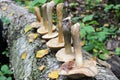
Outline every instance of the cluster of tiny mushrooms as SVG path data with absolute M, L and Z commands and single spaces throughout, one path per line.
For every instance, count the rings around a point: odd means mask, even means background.
M 57 22 L 58 30 L 57 32 L 56 27 L 52 22 L 52 12 L 55 5 L 54 1 L 52 1 L 47 3 L 43 5 L 42 6 L 42 16 L 41 18 L 41 13 L 38 11 L 40 11 L 38 7 L 36 7 L 34 8 L 37 18 L 39 22 L 40 27 L 37 30 L 38 33 L 42 35 L 43 35 L 42 38 L 48 40 L 48 42 L 46 44 L 48 47 L 54 49 L 52 48 L 59 49 L 57 48 L 61 49 L 55 55 L 58 61 L 64 62 L 59 69 L 59 75 L 63 75 L 70 76 L 74 78 L 78 78 L 82 76 L 84 76 L 93 77 L 97 75 L 98 71 L 96 65 L 96 61 L 92 59 L 86 60 L 83 59 L 82 51 L 80 43 L 80 25 L 81 24 L 77 23 L 73 25 L 72 25 L 71 21 L 71 17 L 66 17 L 68 18 L 63 19 L 63 3 L 59 3 L 56 7 L 57 17 L 58 21 Z M 72 46 L 71 44 L 73 44 L 73 48 Z

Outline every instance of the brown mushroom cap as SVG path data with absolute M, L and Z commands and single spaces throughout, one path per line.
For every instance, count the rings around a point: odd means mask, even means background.
M 71 61 L 63 64 L 62 65 L 59 70 L 59 74 L 62 75 L 71 76 L 69 77 L 75 78 L 79 78 L 84 76 L 93 77 L 97 75 L 98 71 L 96 65 L 96 61 L 92 60 L 85 60 L 83 65 L 81 67 L 77 67 L 77 64 L 76 66 L 75 61 Z
M 67 54 L 65 50 L 65 48 L 60 49 L 58 52 L 57 52 L 55 56 L 56 56 L 57 60 L 63 62 L 68 62 L 74 60 L 75 57 L 74 54 L 71 54 L 71 53 L 69 54 L 70 53 Z M 75 52 L 73 51 L 73 47 L 72 49 L 72 53 Z
M 47 34 L 48 33 L 48 29 L 44 29 L 46 28 L 43 26 L 41 27 L 38 29 L 37 28 L 37 32 L 41 34 L 42 35 Z M 56 27 L 56 26 L 53 25 L 52 30 L 53 31 L 55 31 Z
M 50 48 L 60 48 L 64 47 L 64 41 L 63 43 L 59 43 L 58 40 L 58 38 L 55 38 L 50 40 L 45 44 Z
M 55 33 L 47 34 L 43 35 L 42 38 L 45 39 L 50 39 L 54 38 L 58 36 L 58 32 L 53 32 Z

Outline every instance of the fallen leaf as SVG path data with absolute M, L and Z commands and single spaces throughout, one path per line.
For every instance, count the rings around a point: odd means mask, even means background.
M 32 33 L 28 35 L 28 42 L 30 43 L 34 41 L 38 36 L 38 34 L 36 33 Z
M 53 71 L 49 73 L 48 72 L 48 77 L 52 79 L 57 79 L 59 76 L 58 70 L 55 70 Z
M 52 22 L 54 23 L 55 21 L 53 18 Z
M 12 16 L 16 13 L 14 12 L 12 12 L 8 15 L 11 16 Z
M 26 33 L 32 29 L 32 27 L 28 25 L 26 27 L 25 25 L 24 32 Z
M 81 41 L 80 45 L 83 46 L 85 45 L 85 41 Z
M 45 50 L 41 50 L 37 51 L 36 56 L 36 58 L 41 58 L 47 54 L 48 54 L 48 49 L 43 49 Z
M 86 12 L 90 12 L 90 10 L 86 10 Z
M 27 57 L 27 52 L 26 51 L 24 52 L 23 53 L 21 57 L 22 61 L 23 60 Z
M 41 65 L 38 69 L 41 71 L 43 71 L 45 69 L 45 65 Z
M 96 61 L 97 60 L 96 56 L 93 56 L 93 58 L 92 56 L 90 60 L 92 60 Z
M 7 6 L 3 6 L 2 9 L 4 11 L 5 11 L 9 8 Z
M 29 25 L 33 28 L 38 28 L 42 26 L 44 26 L 39 22 L 34 22 Z
M 105 24 L 103 25 L 107 27 L 110 25 L 107 23 Z
M 85 17 L 85 14 L 81 14 L 81 17 Z
M 96 28 L 96 31 L 100 31 L 101 29 L 100 28 Z
M 99 51 L 97 49 L 93 49 L 93 52 L 97 53 Z

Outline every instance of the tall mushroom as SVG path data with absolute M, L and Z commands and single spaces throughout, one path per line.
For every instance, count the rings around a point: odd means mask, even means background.
M 63 26 L 62 31 L 63 29 L 64 41 L 65 45 L 63 46 L 66 47 L 61 49 L 56 53 L 56 57 L 58 61 L 61 61 L 66 62 L 70 61 L 74 59 L 74 56 L 71 45 L 71 35 L 70 31 L 71 21 L 71 17 L 68 17 L 64 19 L 63 22 Z
M 47 34 L 48 32 L 48 25 L 47 14 L 47 10 L 46 12 L 47 8 L 47 4 L 46 2 L 43 6 L 42 4 L 42 9 L 43 21 L 43 26 L 38 29 L 37 32 L 43 35 L 43 34 Z M 55 26 L 53 26 L 52 31 L 54 31 L 56 29 Z
M 40 23 L 42 23 L 42 19 L 39 7 L 34 7 L 35 12 L 37 19 Z
M 43 26 L 43 19 L 42 19 L 39 7 L 35 6 L 37 7 L 34 7 L 35 14 L 37 18 L 38 21 L 36 22 L 31 23 L 30 26 L 33 28 L 39 28 Z
M 49 39 L 54 38 L 58 36 L 58 33 L 57 32 L 53 32 L 52 29 L 53 25 L 54 26 L 52 22 L 52 11 L 55 4 L 54 1 L 50 1 L 52 2 L 47 3 L 47 12 L 48 26 L 48 34 L 42 36 L 43 39 Z
M 74 78 L 78 78 L 84 75 L 84 76 L 93 77 L 98 74 L 97 73 L 96 61 L 92 60 L 85 60 L 83 61 L 82 51 L 80 43 L 80 34 L 79 36 L 80 33 L 79 28 L 80 30 L 80 25 L 81 24 L 77 23 L 71 27 L 71 33 L 73 41 L 74 52 L 75 54 L 75 61 L 65 62 L 67 63 L 62 64 L 62 65 L 59 71 L 59 74 L 64 75 L 68 75 L 73 77 Z
M 57 23 L 59 24 L 57 24 L 58 28 L 58 37 L 56 38 L 54 38 L 50 40 L 46 43 L 47 46 L 51 48 L 59 48 L 64 47 L 63 35 L 62 28 L 62 23 L 63 11 L 62 13 L 63 9 L 63 3 L 59 3 L 56 8 L 58 21 Z
M 77 23 L 71 27 L 71 33 L 73 42 L 73 46 L 75 55 L 75 61 L 77 66 L 82 66 L 83 64 L 83 60 L 82 51 L 80 43 L 80 25 L 81 24 Z

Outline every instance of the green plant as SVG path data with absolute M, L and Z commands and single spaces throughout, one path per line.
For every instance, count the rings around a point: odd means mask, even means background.
M 84 22 L 86 22 L 92 20 L 94 15 L 92 13 L 91 15 L 87 15 L 81 20 Z
M 4 24 L 4 25 L 9 24 L 10 24 L 11 20 L 10 22 L 10 19 L 4 16 L 2 16 L 1 19 Z
M 104 10 L 107 12 L 112 9 L 113 9 L 114 5 L 112 4 L 108 4 L 110 5 L 106 5 Z
M 54 0 L 55 4 L 62 3 L 64 1 L 62 0 Z
M 8 49 L 7 49 L 1 53 L 7 57 L 9 57 Z
M 93 8 L 98 5 L 101 1 L 102 0 L 85 0 L 86 6 L 87 4 L 86 8 L 89 10 Z
M 111 4 L 107 5 L 106 5 L 104 9 L 104 11 L 109 12 L 111 11 L 115 13 L 116 20 L 117 19 L 119 19 L 120 17 L 120 13 L 119 15 L 120 11 L 120 4 L 115 5 Z
M 47 2 L 51 1 L 49 0 L 35 0 L 33 1 L 29 3 L 28 2 L 29 10 L 32 12 L 34 12 L 34 8 L 33 10 L 34 6 L 41 6 Z M 55 3 L 56 4 L 63 2 L 63 0 L 53 0 Z
M 12 73 L 8 66 L 6 65 L 2 65 L 1 69 L 0 70 L 0 80 L 12 80 L 12 77 L 10 76 Z
M 30 2 L 28 6 L 29 6 L 29 10 L 32 12 L 34 12 L 34 7 L 36 6 L 40 6 L 47 2 L 47 0 L 35 0 L 31 2 Z
M 120 56 L 120 47 L 119 47 L 115 49 L 115 54 L 119 56 Z
M 111 35 L 117 34 L 114 32 L 118 29 L 117 28 L 113 28 L 109 29 L 105 27 L 101 27 L 100 30 L 101 31 L 95 31 L 93 27 L 91 26 L 83 26 L 85 27 L 81 28 L 81 36 L 85 41 L 86 39 L 86 43 L 84 47 L 83 48 L 88 51 L 92 51 L 93 54 L 100 57 L 102 59 L 108 59 L 104 56 L 109 55 L 109 51 L 105 48 L 105 43 L 104 43 L 107 38 Z M 98 51 L 97 52 L 95 51 L 94 50 L 94 49 Z
M 93 14 L 88 14 L 90 15 L 85 15 L 87 16 L 83 17 L 81 21 L 82 21 L 81 24 L 81 34 L 80 32 L 82 40 L 85 41 L 85 45 L 83 46 L 83 50 L 84 49 L 92 53 L 93 53 L 94 56 L 98 56 L 99 58 L 104 59 L 102 60 L 108 59 L 109 53 L 109 52 L 105 47 L 105 43 L 104 43 L 108 37 L 113 36 L 115 36 L 117 32 L 119 32 L 118 28 L 111 25 L 112 26 L 108 28 L 104 26 L 95 28 L 95 27 L 92 26 L 96 26 L 100 24 L 94 19 L 94 16 L 97 16 Z

